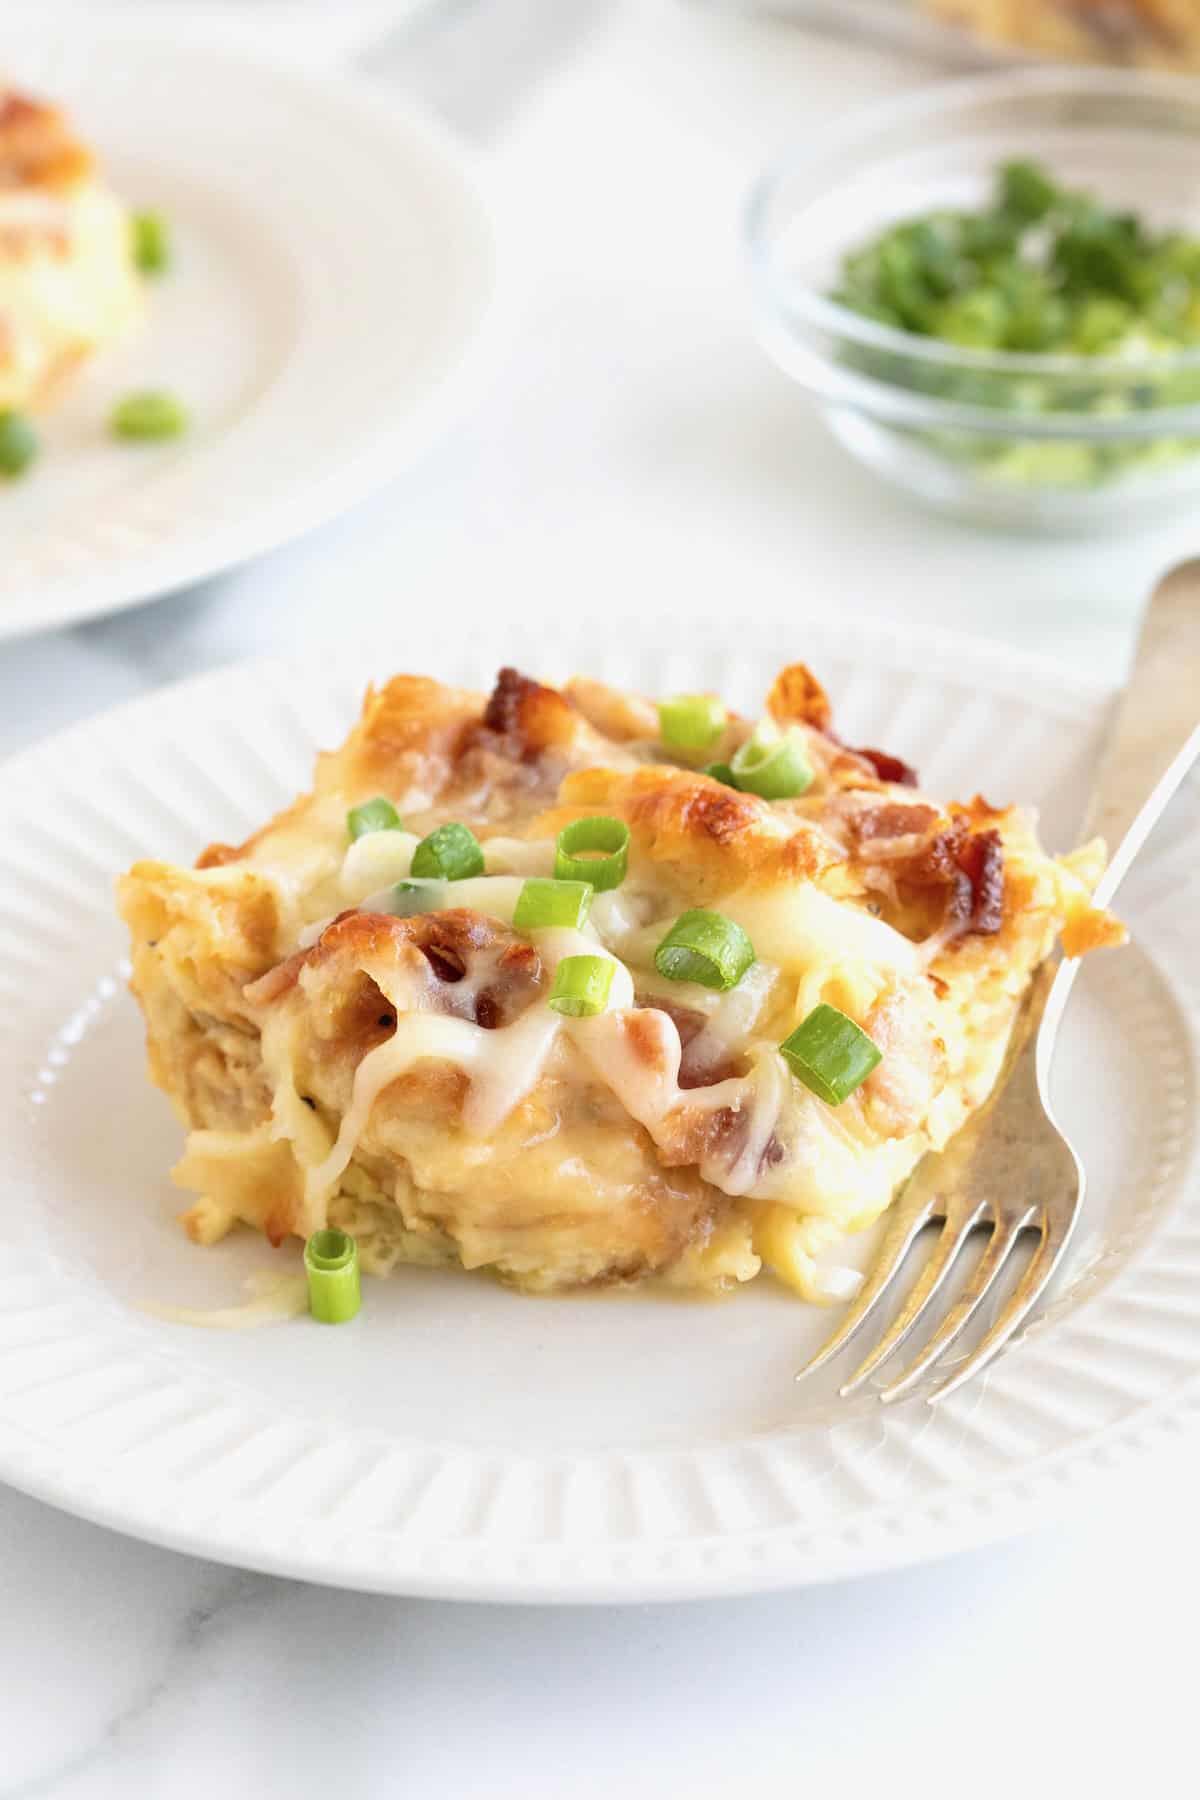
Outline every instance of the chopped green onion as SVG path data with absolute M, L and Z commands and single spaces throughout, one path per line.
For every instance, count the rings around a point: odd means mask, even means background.
M 562 881 L 543 878 L 531 878 L 526 880 L 518 896 L 513 915 L 513 926 L 520 931 L 559 927 L 580 928 L 586 921 L 595 889 L 588 883 L 580 881 Z
M 661 742 L 669 747 L 698 752 L 708 748 L 723 734 L 727 717 L 725 706 L 714 695 L 679 695 L 658 703 Z
M 158 390 L 146 390 L 130 393 L 117 403 L 110 416 L 111 428 L 115 436 L 132 441 L 157 441 L 175 437 L 183 433 L 188 423 L 188 414 L 181 402 L 169 393 Z
M 359 1312 L 361 1300 L 358 1249 L 354 1238 L 340 1229 L 321 1229 L 311 1235 L 305 1245 L 304 1260 L 308 1283 L 310 1311 L 313 1317 L 322 1322 L 335 1324 L 350 1321 Z
M 135 265 L 142 273 L 154 275 L 163 273 L 169 266 L 171 259 L 169 229 L 164 215 L 151 211 L 141 211 L 132 216 L 132 254 Z
M 1043 218 L 1059 199 L 1058 189 L 1043 167 L 1033 160 L 1011 160 L 1001 166 L 998 172 L 998 190 L 1000 202 L 1003 209 L 1023 222 L 1035 222 Z
M 347 814 L 347 830 L 352 841 L 370 833 L 385 830 L 403 830 L 402 821 L 390 801 L 385 796 L 378 796 L 351 809 Z
M 713 762 L 703 767 L 700 772 L 725 785 L 734 788 L 738 785 L 731 766 L 727 763 L 721 762 Z
M 619 819 L 604 816 L 581 818 L 564 827 L 557 836 L 555 858 L 555 879 L 588 882 L 597 892 L 619 887 L 626 875 L 630 837 L 628 827 Z
M 742 927 L 733 920 L 717 912 L 695 909 L 682 914 L 658 946 L 653 959 L 658 973 L 669 980 L 695 982 L 709 989 L 726 990 L 737 985 L 756 959 L 752 942 Z
M 756 733 L 736 751 L 730 765 L 735 784 L 739 789 L 769 800 L 792 798 L 803 794 L 812 783 L 814 774 L 805 754 L 802 740 L 795 733 L 789 732 L 773 739 L 762 738 Z
M 839 1105 L 857 1089 L 882 1059 L 882 1053 L 874 1042 L 857 1024 L 836 1008 L 824 1003 L 816 1007 L 779 1047 L 794 1073 L 816 1094 L 831 1105 Z
M 0 476 L 15 477 L 23 473 L 38 454 L 38 439 L 33 427 L 22 413 L 12 409 L 0 409 Z
M 593 955 L 577 955 L 564 958 L 558 965 L 547 1004 L 558 1013 L 571 1017 L 589 1017 L 603 1012 L 608 999 L 616 965 L 611 958 Z
M 484 875 L 485 863 L 482 848 L 472 832 L 460 822 L 450 822 L 438 827 L 420 842 L 413 854 L 411 872 L 413 876 L 437 878 L 453 881 Z

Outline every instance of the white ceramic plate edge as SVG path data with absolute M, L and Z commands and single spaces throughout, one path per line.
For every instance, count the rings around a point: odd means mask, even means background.
M 960 1485 L 939 1499 L 874 1507 L 858 1517 L 853 1533 L 750 1532 L 733 1544 L 728 1534 L 659 1549 L 650 1568 L 633 1566 L 639 1559 L 607 1545 L 568 1572 L 561 1552 L 539 1571 L 538 1547 L 514 1554 L 509 1571 L 497 1569 L 495 1550 L 464 1548 L 448 1565 L 443 1549 L 423 1568 L 419 1542 L 399 1564 L 393 1547 L 379 1559 L 369 1531 L 342 1545 L 336 1555 L 296 1524 L 283 1548 L 273 1545 L 257 1522 L 233 1509 L 196 1521 L 182 1504 L 171 1519 L 130 1491 L 129 1480 L 101 1469 L 85 1481 L 32 1434 L 6 1424 L 0 1431 L 0 1473 L 14 1485 L 68 1511 L 174 1549 L 283 1575 L 383 1592 L 525 1601 L 628 1601 L 742 1593 L 826 1580 L 908 1564 L 986 1542 L 1061 1515 L 1101 1475 L 1196 1413 L 1200 1399 L 1197 1380 L 1191 1374 L 1113 1425 L 1075 1437 L 1070 1444 L 998 1479 Z M 977 678 L 981 688 L 1021 692 L 1051 682 L 1065 709 L 1101 706 L 1107 690 L 1047 661 L 1038 661 L 989 642 L 856 622 L 855 635 L 868 657 L 888 667 L 918 665 Z M 229 671 L 214 671 L 132 702 L 105 717 L 106 729 L 123 733 L 170 697 L 200 699 L 229 679 Z M 9 760 L 3 770 L 8 781 L 37 780 L 38 764 L 83 746 L 98 726 L 85 722 Z M 846 646 L 846 631 L 798 619 L 795 631 L 817 658 L 823 644 Z M 392 647 L 376 644 L 340 654 L 365 669 L 387 667 Z M 536 671 L 537 651 L 513 648 L 514 629 L 505 628 L 507 655 L 524 655 Z M 253 666 L 281 674 L 312 656 Z

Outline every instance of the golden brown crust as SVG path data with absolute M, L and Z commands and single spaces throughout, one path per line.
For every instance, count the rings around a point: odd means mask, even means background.
M 829 732 L 832 721 L 832 707 L 824 688 L 805 664 L 797 662 L 785 667 L 775 679 L 767 697 L 767 712 L 780 725 L 803 724 L 825 733 Z
M 519 828 L 553 798 L 567 769 L 605 760 L 630 761 L 624 751 L 601 736 L 561 692 L 504 668 L 490 697 L 450 687 L 424 677 L 396 676 L 380 689 L 369 687 L 358 722 L 341 748 L 318 756 L 315 787 L 238 845 L 212 844 L 199 856 L 197 868 L 219 867 L 269 853 L 282 834 L 315 830 L 315 816 L 328 804 L 340 832 L 346 809 L 381 792 L 396 801 L 419 832 L 451 816 L 472 825 Z
M 1200 23 L 1193 0 L 923 0 L 927 7 L 958 24 L 976 28 L 984 37 L 1058 55 L 1184 67 L 1200 66 Z
M 943 808 L 906 784 L 907 767 L 882 752 L 849 750 L 835 738 L 827 696 L 803 665 L 792 665 L 771 689 L 776 722 L 807 733 L 816 776 L 804 795 L 774 804 L 667 761 L 647 761 L 647 703 L 574 683 L 563 693 L 506 668 L 489 697 L 406 676 L 371 691 L 345 747 L 320 757 L 313 790 L 237 848 L 212 846 L 194 872 L 140 863 L 122 883 L 122 908 L 134 934 L 134 986 L 146 1011 L 152 1070 L 195 1131 L 179 1178 L 210 1196 L 188 1214 L 188 1228 L 208 1242 L 236 1215 L 276 1238 L 330 1216 L 385 1243 L 391 1259 L 456 1260 L 538 1289 L 623 1280 L 686 1267 L 692 1280 L 748 1279 L 758 1268 L 757 1207 L 775 1220 L 761 1240 L 791 1273 L 808 1265 L 786 1218 L 846 1227 L 874 1217 L 929 1143 L 941 1144 L 986 1094 L 1024 984 L 1061 927 L 1069 947 L 1113 941 L 1118 928 L 1088 899 L 1104 859 L 1095 845 L 1058 864 L 1042 854 L 1026 817 L 980 798 Z M 631 834 L 629 891 L 588 925 L 628 968 L 634 1003 L 592 1024 L 558 1020 L 544 1004 L 561 942 L 520 932 L 471 904 L 402 918 L 364 907 L 381 886 L 347 886 L 347 870 L 375 875 L 397 849 L 404 877 L 413 836 L 349 846 L 346 809 L 383 792 L 416 836 L 453 817 L 477 828 L 490 862 L 493 833 L 532 841 L 495 846 L 500 868 L 541 869 L 564 822 L 596 812 L 624 818 Z M 653 950 L 681 909 L 713 904 L 745 924 L 763 962 L 730 1013 L 696 988 L 664 993 Z M 789 1075 L 777 1048 L 792 1027 L 823 999 L 862 1023 L 885 1059 L 835 1119 Z M 501 882 L 480 900 L 510 917 L 514 892 Z
M 748 884 L 816 880 L 834 859 L 833 847 L 819 830 L 805 820 L 775 812 L 768 803 L 697 772 L 650 763 L 629 774 L 607 769 L 588 769 L 566 777 L 561 792 L 564 805 L 540 817 L 535 828 L 539 834 L 551 834 L 571 819 L 591 812 L 616 814 L 629 825 L 635 853 L 701 896 L 714 896 Z

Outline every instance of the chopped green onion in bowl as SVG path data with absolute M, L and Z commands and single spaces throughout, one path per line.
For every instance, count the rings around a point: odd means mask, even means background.
M 1058 183 L 1046 168 L 1032 161 L 1012 161 L 996 169 L 991 197 L 975 210 L 942 208 L 898 221 L 843 258 L 835 300 L 869 318 L 920 335 L 982 349 L 1097 354 L 1150 344 L 1163 348 L 1200 345 L 1200 235 L 1154 226 L 1138 213 Z
M 25 415 L 14 409 L 0 409 L 0 477 L 15 478 L 23 474 L 37 456 L 39 445 L 37 435 L 32 425 Z
M 187 410 L 177 398 L 164 390 L 143 390 L 129 393 L 115 405 L 110 416 L 112 434 L 126 441 L 150 442 L 168 440 L 181 435 L 187 428 L 189 421 Z
M 908 359 L 899 351 L 864 343 L 844 346 L 843 359 L 861 373 L 958 408 L 995 410 L 997 428 L 938 426 L 906 432 L 916 447 L 974 468 L 984 484 L 1070 489 L 1102 486 L 1125 474 L 1185 460 L 1200 450 L 1200 435 L 1175 432 L 1114 438 L 1032 435 L 1034 422 L 1067 413 L 1104 422 L 1200 403 L 1200 359 L 1188 367 L 1187 352 L 1200 350 L 1200 236 L 1183 228 L 1153 225 L 1143 214 L 1059 182 L 1048 169 L 1033 160 L 1013 160 L 994 170 L 991 196 L 976 210 L 943 207 L 902 219 L 843 256 L 832 300 L 876 324 L 949 347 L 946 361 Z M 954 361 L 955 351 L 977 356 L 977 363 Z M 1021 435 L 1021 420 L 1030 420 L 1031 434 Z

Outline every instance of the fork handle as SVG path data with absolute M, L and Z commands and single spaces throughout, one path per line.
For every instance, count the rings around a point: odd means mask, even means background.
M 1175 566 L 1158 584 L 1147 606 L 1130 679 L 1118 706 L 1118 715 L 1102 759 L 1083 835 L 1100 835 L 1115 848 L 1093 898 L 1100 907 L 1109 905 L 1128 870 L 1200 753 L 1197 693 L 1200 688 L 1200 558 Z M 1035 998 L 1027 1019 L 1028 1035 L 1016 1060 L 1027 1054 L 1035 1060 L 1037 1083 L 1047 1103 L 1049 1067 L 1057 1030 L 1079 966 L 1078 959 L 1064 959 L 1040 1009 Z
M 1130 681 L 1119 703 L 1117 719 L 1103 756 L 1083 835 L 1104 837 L 1113 855 L 1096 893 L 1097 904 L 1107 905 L 1200 750 L 1200 558 L 1173 567 L 1158 584 L 1145 613 Z

